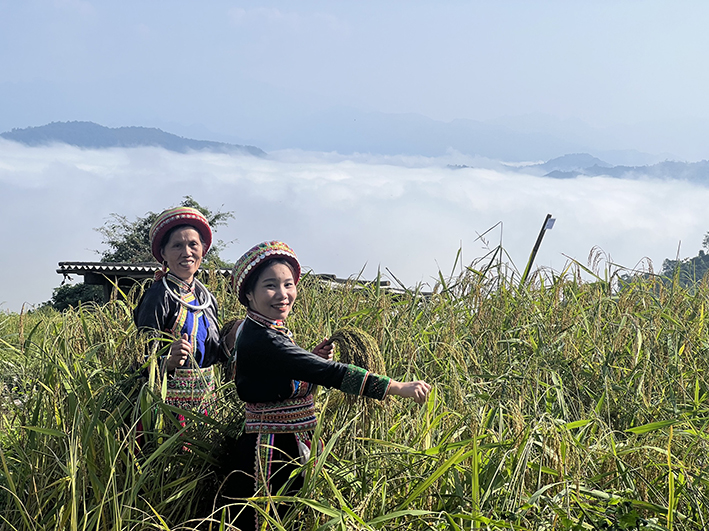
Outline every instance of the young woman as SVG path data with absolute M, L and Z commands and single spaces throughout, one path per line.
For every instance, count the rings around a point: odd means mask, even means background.
M 326 339 L 309 352 L 296 345 L 285 323 L 296 299 L 301 267 L 293 250 L 283 242 L 272 241 L 259 244 L 245 253 L 235 265 L 232 274 L 232 286 L 241 303 L 247 307 L 247 317 L 237 332 L 233 353 L 236 369 L 235 381 L 239 397 L 245 402 L 245 429 L 234 450 L 237 469 L 225 483 L 225 495 L 239 497 L 274 494 L 287 482 L 298 461 L 309 458 L 312 432 L 317 423 L 313 394 L 316 384 L 339 389 L 345 392 L 382 400 L 389 395 L 398 395 L 423 403 L 428 396 L 430 385 L 422 381 L 400 382 L 367 371 L 361 368 L 332 361 L 332 343 Z M 246 509 L 237 522 L 241 529 L 258 529 L 258 518 L 254 511 Z M 299 476 L 288 488 L 290 494 L 303 484 Z
M 220 338 L 217 320 L 217 304 L 215 298 L 195 276 L 212 242 L 212 231 L 205 216 L 196 209 L 188 207 L 178 207 L 161 212 L 150 229 L 151 251 L 157 261 L 163 264 L 163 271 L 156 274 L 156 280 L 144 294 L 134 312 L 134 320 L 139 330 L 148 333 L 155 338 L 155 348 L 161 347 L 160 338 L 170 342 L 170 347 L 160 359 L 161 373 L 169 375 L 167 403 L 186 409 L 208 413 L 215 387 L 213 365 L 219 361 L 224 361 L 226 356 L 220 346 Z

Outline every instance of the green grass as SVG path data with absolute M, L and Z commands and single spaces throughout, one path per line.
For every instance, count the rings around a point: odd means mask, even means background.
M 271 529 L 592 529 L 702 529 L 709 518 L 707 462 L 709 440 L 707 282 L 688 287 L 644 277 L 621 286 L 612 270 L 597 275 L 595 283 L 580 281 L 577 265 L 562 273 L 537 274 L 530 285 L 520 288 L 504 266 L 495 263 L 440 282 L 430 297 L 411 292 L 392 294 L 375 287 L 331 289 L 306 276 L 299 287 L 299 297 L 290 324 L 300 345 L 310 347 L 344 326 L 360 327 L 378 341 L 389 375 L 398 379 L 424 378 L 435 387 L 425 406 L 393 398 L 380 407 L 359 408 L 344 400 L 339 391 L 320 390 L 320 428 L 327 455 L 309 465 L 305 487 L 293 501 L 295 508 L 291 521 L 269 523 Z M 48 311 L 0 316 L 0 413 L 0 529 L 193 529 L 204 514 L 205 487 L 210 484 L 208 462 L 222 435 L 238 427 L 242 413 L 230 382 L 221 387 L 221 414 L 207 422 L 198 417 L 184 433 L 174 425 L 170 409 L 159 401 L 159 387 L 131 377 L 128 368 L 144 349 L 131 321 L 131 301 L 61 313 Z M 211 278 L 210 285 L 219 300 L 223 322 L 243 313 L 221 279 Z M 233 529 L 217 507 L 213 515 L 213 529 Z M 140 418 L 146 433 L 138 449 L 134 427 Z

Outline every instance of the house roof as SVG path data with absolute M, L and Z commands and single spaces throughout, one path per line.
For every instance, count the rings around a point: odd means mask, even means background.
M 153 276 L 155 272 L 161 270 L 161 264 L 151 262 L 135 263 L 117 263 L 95 262 L 59 262 L 59 266 L 56 271 L 58 274 L 69 275 L 103 274 L 109 276 L 139 278 L 148 278 Z M 215 270 L 220 274 L 228 277 L 231 273 L 231 269 L 223 268 Z
M 88 276 L 95 275 L 110 277 L 126 277 L 138 279 L 150 278 L 163 267 L 155 262 L 131 263 L 87 262 L 67 262 L 58 262 L 57 273 L 65 276 L 72 275 Z M 324 282 L 329 282 L 333 285 L 339 285 L 351 282 L 364 285 L 371 284 L 375 281 L 368 281 L 356 279 L 343 279 L 331 274 L 312 274 Z M 231 276 L 231 268 L 220 268 L 215 271 L 225 277 Z M 386 287 L 390 286 L 390 281 L 382 280 L 379 286 Z
M 88 284 L 104 285 L 104 289 L 109 288 L 116 283 L 126 282 L 121 279 L 143 280 L 154 277 L 155 272 L 159 271 L 162 266 L 155 262 L 129 263 L 85 262 L 72 262 L 66 261 L 58 263 L 57 273 L 66 276 L 73 275 L 79 275 L 84 277 L 84 282 Z M 357 289 L 361 289 L 367 286 L 375 285 L 376 281 L 369 281 L 356 278 L 343 279 L 331 274 L 317 274 L 310 272 L 309 274 L 317 278 L 324 284 L 336 289 L 348 284 L 352 285 Z M 402 293 L 407 290 L 392 286 L 388 280 L 379 280 L 379 287 L 391 293 Z M 220 268 L 215 271 L 225 277 L 229 277 L 231 273 L 231 268 Z M 431 294 L 423 291 L 419 294 L 426 296 Z

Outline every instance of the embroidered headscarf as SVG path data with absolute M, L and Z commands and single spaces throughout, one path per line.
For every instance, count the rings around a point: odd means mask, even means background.
M 239 300 L 243 305 L 248 307 L 248 300 L 244 291 L 246 281 L 256 270 L 260 264 L 269 259 L 274 258 L 284 258 L 292 266 L 294 275 L 294 282 L 297 284 L 300 278 L 301 268 L 295 252 L 285 243 L 278 241 L 263 242 L 249 249 L 235 264 L 231 275 L 231 285 Z

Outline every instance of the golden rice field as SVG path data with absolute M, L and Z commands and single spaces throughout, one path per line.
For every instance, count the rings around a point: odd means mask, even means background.
M 266 519 L 268 529 L 468 530 L 473 529 L 563 530 L 658 529 L 695 530 L 709 527 L 709 328 L 707 324 L 708 282 L 688 288 L 647 275 L 624 284 L 612 270 L 600 271 L 594 282 L 580 280 L 578 263 L 562 273 L 538 272 L 529 285 L 521 288 L 503 264 L 440 280 L 429 297 L 411 291 L 393 294 L 375 286 L 332 288 L 306 276 L 290 323 L 299 344 L 308 348 L 343 327 L 357 327 L 368 332 L 379 345 L 388 375 L 398 379 L 424 378 L 435 388 L 425 406 L 389 397 L 383 407 L 344 399 L 340 391 L 320 390 L 320 433 L 327 453 L 306 466 L 306 482 L 287 520 Z M 0 530 L 139 530 L 234 529 L 224 511 L 207 497 L 214 482 L 210 462 L 220 457 L 222 437 L 239 431 L 241 412 L 232 383 L 224 382 L 219 391 L 221 410 L 212 420 L 194 415 L 186 432 L 175 428 L 171 409 L 160 401 L 160 381 L 137 378 L 128 369 L 144 349 L 132 323 L 130 300 L 58 313 L 48 310 L 0 316 Z M 222 323 L 242 313 L 221 279 L 213 276 L 209 285 L 219 299 Z M 146 432 L 142 448 L 137 447 L 134 427 L 140 419 Z M 266 500 L 233 501 L 265 507 Z

